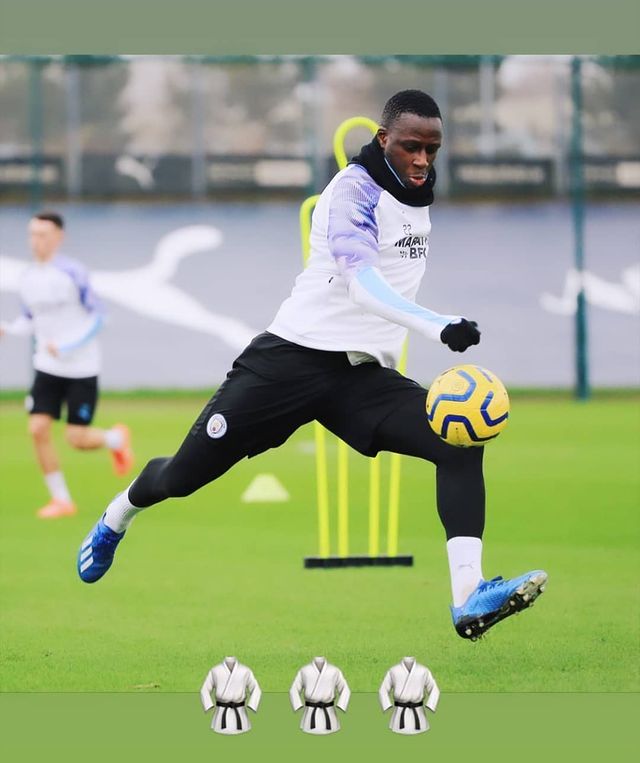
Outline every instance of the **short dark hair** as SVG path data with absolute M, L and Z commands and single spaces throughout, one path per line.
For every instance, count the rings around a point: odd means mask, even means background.
M 33 219 L 48 221 L 54 224 L 58 228 L 63 231 L 64 227 L 64 219 L 59 213 L 51 211 L 44 211 L 34 215 Z
M 422 117 L 433 118 L 441 118 L 441 114 L 438 106 L 433 98 L 425 92 L 414 89 L 399 91 L 391 97 L 385 104 L 381 117 L 381 126 L 388 129 L 403 113 L 411 113 Z

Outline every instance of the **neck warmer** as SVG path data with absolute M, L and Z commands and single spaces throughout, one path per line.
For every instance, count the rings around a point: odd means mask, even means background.
M 385 161 L 384 151 L 375 136 L 372 141 L 361 148 L 360 153 L 352 158 L 348 164 L 358 164 L 365 168 L 374 181 L 395 198 L 402 203 L 411 206 L 419 207 L 431 205 L 434 199 L 433 190 L 436 178 L 435 168 L 432 166 L 423 185 L 417 188 L 407 188 L 401 184 Z

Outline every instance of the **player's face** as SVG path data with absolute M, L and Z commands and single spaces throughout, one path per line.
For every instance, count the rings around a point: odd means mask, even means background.
M 404 113 L 387 129 L 381 127 L 378 131 L 377 136 L 386 158 L 406 188 L 417 188 L 423 185 L 442 142 L 442 122 L 440 118 L 432 117 L 423 117 L 409 113 Z
M 41 220 L 34 218 L 29 223 L 29 241 L 32 252 L 37 260 L 47 260 L 51 258 L 61 243 L 63 236 L 63 231 L 52 222 L 48 220 Z

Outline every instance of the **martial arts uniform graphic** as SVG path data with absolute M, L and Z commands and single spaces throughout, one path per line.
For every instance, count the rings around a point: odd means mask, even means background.
M 429 696 L 425 706 L 435 712 L 438 703 L 440 691 L 431 673 L 427 667 L 417 663 L 415 657 L 404 657 L 400 663 L 392 667 L 385 676 L 379 690 L 379 697 L 383 712 L 391 707 L 395 707 L 388 727 L 394 732 L 404 734 L 415 734 L 425 732 L 430 728 L 424 711 L 425 695 Z
M 245 706 L 256 712 L 261 698 L 261 690 L 250 668 L 238 662 L 235 657 L 225 657 L 222 663 L 213 667 L 207 675 L 200 692 L 201 700 L 205 712 L 216 705 L 211 727 L 214 731 L 224 734 L 239 734 L 250 730 L 251 726 Z M 245 701 L 248 692 L 250 695 L 249 700 Z
M 300 726 L 303 731 L 313 734 L 328 734 L 340 730 L 340 725 L 335 710 L 335 706 L 346 712 L 350 697 L 350 689 L 341 671 L 335 666 L 328 663 L 324 657 L 315 657 L 312 662 L 299 670 L 290 689 L 290 699 L 294 712 L 305 706 Z M 301 692 L 304 696 L 304 702 L 301 698 Z

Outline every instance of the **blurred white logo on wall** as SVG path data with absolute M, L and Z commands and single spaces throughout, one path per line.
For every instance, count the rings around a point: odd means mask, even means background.
M 222 234 L 216 227 L 205 225 L 191 225 L 178 228 L 160 239 L 148 264 L 141 267 L 114 271 L 91 271 L 91 283 L 99 296 L 151 319 L 215 336 L 237 351 L 243 349 L 258 332 L 240 320 L 211 311 L 186 292 L 168 282 L 175 276 L 179 262 L 192 254 L 218 248 L 222 242 Z M 29 261 L 0 255 L 0 291 L 17 292 L 20 277 Z M 215 269 L 211 277 L 215 282 Z
M 563 292 L 559 297 L 545 291 L 540 298 L 541 307 L 549 312 L 564 315 L 570 315 L 575 314 L 578 294 L 583 287 L 587 304 L 616 312 L 632 315 L 640 315 L 640 263 L 623 269 L 619 283 L 608 281 L 586 270 L 581 274 L 576 270 L 572 268 L 566 274 Z

